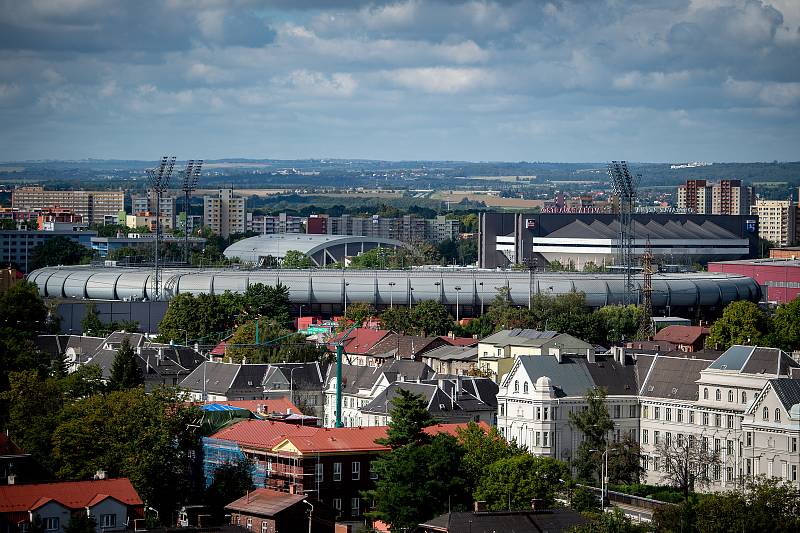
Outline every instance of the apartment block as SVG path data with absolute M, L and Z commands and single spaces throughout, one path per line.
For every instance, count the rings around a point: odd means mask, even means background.
M 234 195 L 233 189 L 219 189 L 215 194 L 203 196 L 204 210 L 204 225 L 209 228 L 215 233 L 227 238 L 232 234 L 244 233 L 246 229 L 245 198 Z
M 140 213 L 150 212 L 154 214 L 157 210 L 157 197 L 155 191 L 149 191 L 145 194 L 131 195 L 132 214 L 136 215 Z M 177 206 L 177 197 L 174 195 L 166 194 L 162 196 L 160 204 L 160 213 L 162 217 L 169 219 L 169 228 L 176 228 Z
M 409 214 L 402 217 L 390 218 L 374 215 L 370 217 L 357 217 L 345 214 L 339 217 L 332 217 L 325 215 L 313 215 L 308 218 L 307 232 L 313 234 L 344 235 L 387 238 L 410 243 L 430 242 L 437 243 L 450 239 L 455 240 L 459 238 L 460 232 L 460 222 L 455 219 L 449 219 L 445 216 L 438 216 L 433 219 L 424 219 Z
M 117 216 L 120 211 L 124 210 L 125 196 L 124 191 L 83 191 L 61 190 L 46 190 L 41 186 L 26 186 L 14 189 L 12 196 L 12 207 L 21 210 L 40 210 L 58 207 L 72 210 L 75 214 L 80 216 L 86 224 L 103 224 L 106 216 Z
M 294 234 L 305 233 L 305 221 L 304 217 L 288 215 L 284 212 L 277 215 L 253 215 L 247 212 L 247 231 L 258 233 L 264 235 L 289 233 Z
M 793 245 L 796 239 L 797 207 L 792 200 L 767 200 L 757 199 L 750 213 L 759 216 L 759 237 L 773 243 L 780 247 Z
M 705 180 L 687 180 L 685 184 L 678 186 L 677 208 L 687 213 L 702 214 L 736 215 L 749 214 L 754 200 L 753 188 L 743 186 L 741 180 L 722 180 L 715 184 L 710 184 Z

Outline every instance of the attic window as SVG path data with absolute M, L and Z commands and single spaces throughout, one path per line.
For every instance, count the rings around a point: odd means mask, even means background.
M 653 392 L 654 390 L 654 385 L 653 387 L 652 385 L 648 387 L 648 392 Z
M 248 380 L 248 383 L 247 381 L 248 386 L 253 386 L 253 384 L 252 380 Z
M 727 369 L 727 365 L 725 364 L 721 365 L 720 368 L 721 370 L 725 370 Z
M 671 392 L 673 393 L 671 394 L 677 394 L 678 390 L 677 388 L 672 388 Z

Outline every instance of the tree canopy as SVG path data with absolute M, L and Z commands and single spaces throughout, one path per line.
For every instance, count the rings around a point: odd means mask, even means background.
M 391 417 L 387 431 L 387 438 L 378 441 L 394 449 L 413 443 L 419 444 L 427 441 L 428 437 L 423 429 L 436 423 L 427 408 L 427 404 L 422 396 L 417 395 L 403 388 L 399 388 L 397 396 L 392 400 Z
M 295 250 L 288 250 L 285 254 L 281 262 L 281 267 L 289 269 L 311 268 L 314 266 L 312 261 L 305 253 Z
M 721 317 L 711 326 L 709 335 L 706 340 L 706 346 L 724 350 L 733 345 L 752 345 L 763 344 L 771 329 L 771 324 L 769 316 L 759 309 L 758 305 L 749 301 L 741 300 L 730 303 L 726 306 Z
M 88 262 L 92 255 L 92 251 L 86 247 L 74 240 L 64 236 L 58 235 L 47 240 L 33 247 L 30 251 L 30 263 L 29 267 L 31 270 L 48 266 L 63 265 L 71 265 L 82 264 Z
M 607 434 L 614 429 L 614 423 L 610 416 L 606 401 L 606 390 L 601 388 L 589 389 L 585 397 L 587 408 L 569 413 L 570 425 L 585 435 L 579 446 L 574 463 L 579 479 L 588 480 L 593 478 L 600 479 L 600 469 L 602 454 L 605 450 L 607 443 Z
M 569 469 L 565 463 L 549 457 L 535 456 L 527 453 L 523 453 L 500 459 L 487 466 L 476 490 L 476 499 L 486 501 L 488 509 L 492 511 L 530 509 L 532 498 L 541 499 L 545 507 L 552 507 L 555 502 L 556 493 L 560 490 L 562 483 L 568 483 L 570 479 Z
M 138 363 L 138 358 L 130 344 L 129 337 L 125 336 L 121 342 L 113 361 L 110 373 L 109 388 L 112 390 L 123 390 L 139 386 L 144 383 L 144 377 L 141 368 Z

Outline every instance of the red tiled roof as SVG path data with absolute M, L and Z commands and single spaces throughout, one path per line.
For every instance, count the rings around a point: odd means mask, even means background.
M 454 346 L 470 346 L 477 345 L 479 341 L 476 339 L 469 337 L 457 337 L 441 336 L 440 338 L 450 344 Z
M 699 326 L 671 325 L 664 328 L 654 335 L 653 339 L 657 341 L 666 341 L 675 344 L 693 344 L 699 341 L 702 336 L 709 334 L 710 330 Z
M 364 354 L 374 346 L 378 342 L 391 332 L 390 331 L 381 329 L 377 330 L 364 328 L 357 328 L 350 332 L 344 342 L 344 350 L 349 353 L 360 354 Z M 341 332 L 333 338 L 331 344 L 334 344 L 340 341 L 346 332 Z M 332 346 L 331 350 L 336 350 Z
M 0 486 L 0 513 L 10 513 L 30 510 L 42 500 L 53 500 L 70 509 L 78 509 L 87 507 L 101 495 L 105 497 L 112 497 L 129 506 L 142 506 L 143 502 L 127 478 L 36 484 L 10 485 Z
M 323 428 L 297 425 L 271 421 L 257 420 L 246 420 L 237 423 L 214 434 L 211 438 L 235 441 L 241 446 L 262 450 L 270 450 L 287 438 L 302 453 L 321 453 L 363 451 L 385 451 L 388 447 L 376 444 L 374 440 L 386 437 L 387 426 L 381 426 L 334 428 Z M 425 432 L 431 435 L 445 433 L 455 436 L 457 428 L 466 426 L 466 424 L 439 424 L 425 428 Z M 481 427 L 488 431 L 489 425 L 481 423 Z
M 24 451 L 17 446 L 7 435 L 0 433 L 0 456 L 15 456 L 26 455 Z
M 262 413 L 266 414 L 271 413 L 279 413 L 286 414 L 288 409 L 295 414 L 303 414 L 288 398 L 282 397 L 281 398 L 262 400 L 246 400 L 224 401 L 214 401 L 208 403 L 222 404 L 249 410 L 257 414 L 259 406 L 262 406 Z
M 210 355 L 218 356 L 222 356 L 225 355 L 226 347 L 226 341 L 222 341 L 218 344 L 211 350 Z

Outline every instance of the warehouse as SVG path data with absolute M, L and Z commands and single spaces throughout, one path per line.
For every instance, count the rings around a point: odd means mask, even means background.
M 426 300 L 438 300 L 449 307 L 453 315 L 475 316 L 487 307 L 500 290 L 507 290 L 511 303 L 528 306 L 531 296 L 537 294 L 556 295 L 577 291 L 585 293 L 588 305 L 594 307 L 624 302 L 624 276 L 619 274 L 551 273 L 468 269 L 356 270 L 307 269 L 303 270 L 266 269 L 256 270 L 165 268 L 162 275 L 162 292 L 166 300 L 178 294 L 220 294 L 227 290 L 240 292 L 256 282 L 271 285 L 282 283 L 288 287 L 291 301 L 312 314 L 331 314 L 343 312 L 346 306 L 355 302 L 368 302 L 380 309 L 392 306 L 407 306 Z M 42 296 L 54 298 L 80 298 L 134 301 L 149 299 L 152 293 L 152 268 L 71 266 L 43 268 L 32 272 L 28 279 L 36 283 Z M 653 276 L 653 305 L 658 314 L 701 308 L 716 308 L 738 299 L 758 301 L 761 295 L 758 285 L 748 277 L 731 274 L 699 273 L 658 274 Z
M 556 261 L 564 265 L 572 264 L 579 270 L 590 262 L 596 265 L 611 265 L 615 263 L 619 238 L 619 223 L 616 215 L 584 213 L 555 214 L 482 213 L 480 219 L 479 265 L 483 268 L 503 268 L 535 259 L 541 267 Z M 633 255 L 640 256 L 649 238 L 655 262 L 687 264 L 755 257 L 757 253 L 758 217 L 731 215 L 687 215 L 642 213 L 634 216 L 633 233 L 635 237 Z

